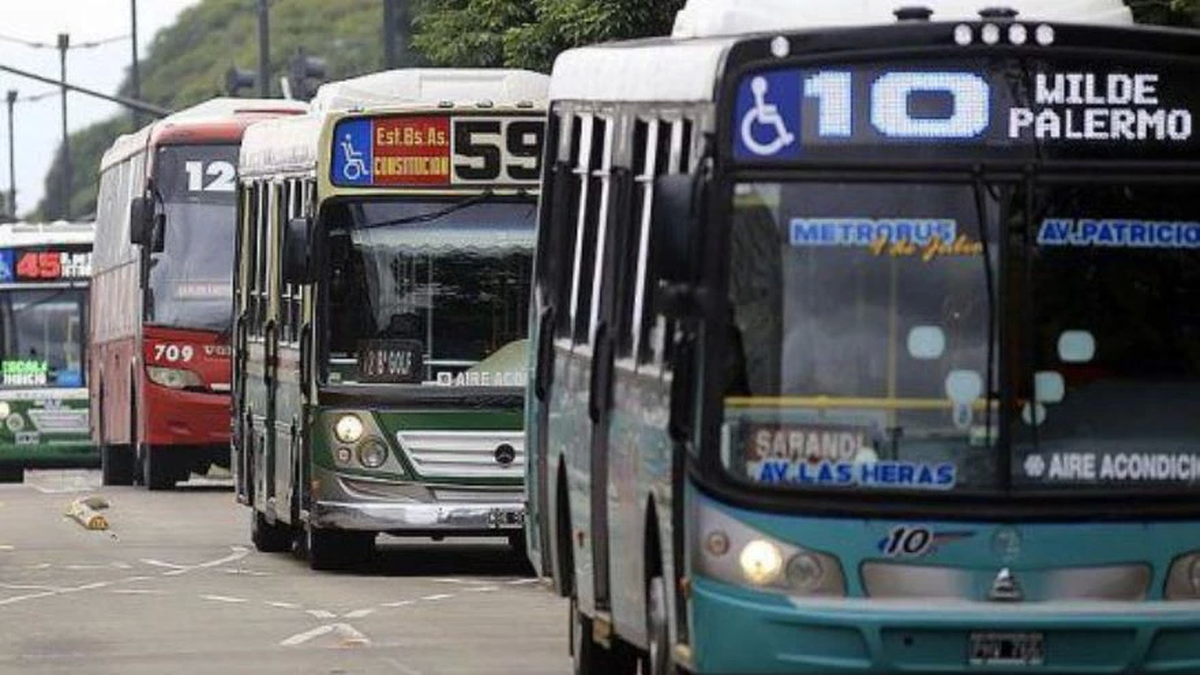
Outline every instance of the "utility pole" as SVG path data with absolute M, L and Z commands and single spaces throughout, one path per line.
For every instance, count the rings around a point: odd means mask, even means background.
M 131 0 L 131 34 L 132 58 L 130 76 L 132 88 L 131 98 L 140 99 L 140 82 L 139 65 L 138 42 L 137 19 L 137 0 Z M 133 111 L 133 117 L 134 127 L 137 128 L 141 126 L 141 117 L 137 111 Z
M 59 33 L 57 43 L 60 54 L 61 90 L 62 144 L 63 192 L 62 217 L 65 221 L 70 219 L 70 207 L 72 176 L 69 147 L 67 112 L 66 62 L 70 39 L 69 34 Z
M 388 70 L 396 68 L 396 26 L 395 7 L 394 0 L 383 0 L 383 6 L 384 42 L 385 66 Z
M 15 220 L 16 216 L 15 193 L 16 193 L 15 182 L 14 107 L 18 94 L 17 90 L 7 90 L 8 132 L 9 156 L 9 166 L 10 182 L 8 194 L 8 213 Z
M 270 98 L 270 90 L 269 39 L 269 0 L 257 0 L 258 12 L 258 39 L 259 43 L 258 72 L 260 96 L 264 98 Z

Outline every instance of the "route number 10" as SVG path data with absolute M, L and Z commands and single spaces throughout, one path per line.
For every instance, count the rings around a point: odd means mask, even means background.
M 869 115 L 873 128 L 885 137 L 899 139 L 964 139 L 977 137 L 988 128 L 990 113 L 990 87 L 984 79 L 975 73 L 962 72 L 898 71 L 884 73 L 876 77 L 869 87 Z M 845 138 L 853 135 L 853 72 L 829 70 L 817 72 L 804 79 L 803 94 L 805 98 L 815 99 L 818 105 L 817 135 L 824 138 Z M 915 115 L 909 106 L 913 95 L 930 95 L 949 99 L 948 115 L 932 117 Z

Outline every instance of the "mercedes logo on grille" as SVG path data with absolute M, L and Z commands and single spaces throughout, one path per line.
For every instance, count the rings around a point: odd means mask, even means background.
M 516 455 L 516 451 L 514 447 L 507 443 L 503 443 L 496 447 L 494 454 L 494 458 L 497 463 L 503 466 L 509 466 L 515 461 Z

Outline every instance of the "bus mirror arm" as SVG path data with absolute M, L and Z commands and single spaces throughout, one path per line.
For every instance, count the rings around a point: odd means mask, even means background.
M 305 216 L 288 220 L 284 239 L 283 264 L 283 274 L 285 283 L 298 284 L 307 284 L 313 282 L 313 271 L 310 258 L 310 247 L 309 243 L 311 228 L 311 220 Z

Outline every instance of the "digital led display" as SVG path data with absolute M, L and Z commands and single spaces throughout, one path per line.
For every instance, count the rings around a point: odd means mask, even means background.
M 0 249 L 0 283 L 27 282 L 36 282 L 89 279 L 91 275 L 91 252 L 86 250 L 34 249 Z
M 516 116 L 391 115 L 378 117 L 351 118 L 340 121 L 335 127 L 331 148 L 330 180 L 334 185 L 352 187 L 439 187 L 500 184 L 536 185 L 540 177 L 540 164 L 546 124 L 541 117 Z
M 1100 67 L 1094 62 L 1070 60 L 943 59 L 922 61 L 771 69 L 750 72 L 736 81 L 729 137 L 733 160 L 751 162 L 772 162 L 814 157 L 835 157 L 834 148 L 857 153 L 871 146 L 887 148 L 906 146 L 922 157 L 952 148 L 951 154 L 1027 152 L 1034 146 L 1067 155 L 1144 158 L 1144 154 L 1195 157 L 1200 151 L 1194 120 L 1200 109 L 1200 95 L 1193 85 L 1200 80 L 1200 69 L 1142 61 Z

